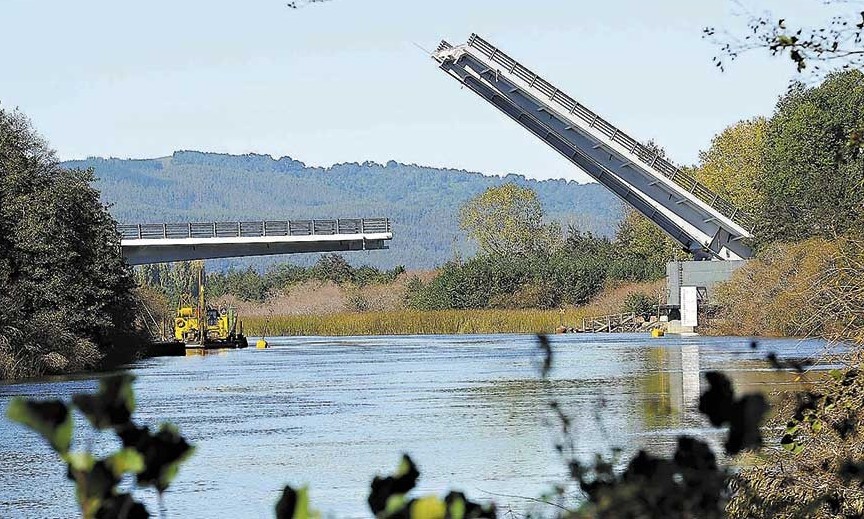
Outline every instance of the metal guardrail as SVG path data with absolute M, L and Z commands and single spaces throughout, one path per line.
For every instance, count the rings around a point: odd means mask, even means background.
M 384 218 L 368 218 L 364 219 L 293 220 L 279 221 L 186 223 L 138 224 L 122 224 L 117 227 L 122 239 L 173 239 L 206 238 L 269 237 L 292 236 L 324 236 L 342 234 L 373 234 L 392 233 L 391 220 Z
M 467 45 L 472 47 L 494 62 L 500 65 L 510 73 L 528 83 L 530 87 L 539 91 L 566 110 L 566 113 L 577 117 L 588 124 L 590 128 L 595 128 L 611 140 L 621 145 L 645 165 L 657 171 L 751 233 L 756 222 L 751 215 L 739 209 L 729 201 L 664 159 L 658 154 L 623 132 L 591 110 L 581 104 L 477 35 L 472 33 Z M 453 48 L 449 43 L 443 41 L 439 47 L 439 51 Z

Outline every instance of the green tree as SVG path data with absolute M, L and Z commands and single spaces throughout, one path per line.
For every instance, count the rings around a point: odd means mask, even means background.
M 684 251 L 680 245 L 669 237 L 658 227 L 652 222 L 633 209 L 629 209 L 620 225 L 614 241 L 614 254 L 608 270 L 609 276 L 615 279 L 629 281 L 641 281 L 658 279 L 665 276 L 665 266 L 668 261 L 690 259 L 690 255 Z
M 713 139 L 709 150 L 700 153 L 700 162 L 694 173 L 697 179 L 744 211 L 752 212 L 761 206 L 762 198 L 757 185 L 765 173 L 763 158 L 765 138 L 768 122 L 764 117 L 757 117 L 752 119 L 739 122 L 727 128 Z
M 643 315 L 652 313 L 656 310 L 657 298 L 640 292 L 630 292 L 625 298 L 622 307 L 622 311 L 626 313 L 633 313 Z
M 522 255 L 538 252 L 549 252 L 561 243 L 561 230 L 557 224 L 543 224 L 544 211 L 536 193 L 532 189 L 508 183 L 500 186 L 492 187 L 466 203 L 460 210 L 460 225 L 478 244 L 483 253 L 495 255 Z
M 354 269 L 341 254 L 327 254 L 320 257 L 312 269 L 311 274 L 313 278 L 322 281 L 330 281 L 337 284 L 342 284 L 352 282 L 354 275 Z
M 140 342 L 134 327 L 136 305 L 132 272 L 121 256 L 116 224 L 100 201 L 98 192 L 91 187 L 93 176 L 90 170 L 69 170 L 61 167 L 54 153 L 36 133 L 28 119 L 20 113 L 0 109 L 0 379 L 91 368 L 112 355 L 128 357 Z
M 821 85 L 814 87 L 798 85 L 781 99 L 767 129 L 765 141 L 765 174 L 757 185 L 765 199 L 757 227 L 757 238 L 763 243 L 779 240 L 796 241 L 813 236 L 832 238 L 847 232 L 860 232 L 864 221 L 864 154 L 856 146 L 850 146 L 846 136 L 855 128 L 864 127 L 864 74 L 858 71 L 831 74 Z

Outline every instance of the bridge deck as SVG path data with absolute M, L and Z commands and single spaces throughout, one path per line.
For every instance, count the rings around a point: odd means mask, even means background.
M 386 242 L 392 239 L 392 223 L 386 218 L 370 218 L 366 219 L 349 219 L 191 223 L 127 224 L 118 226 L 124 258 L 132 265 L 190 260 L 312 252 L 328 252 L 381 249 L 387 248 Z
M 441 69 L 520 124 L 651 220 L 684 247 L 696 253 L 732 260 L 750 257 L 752 253 L 743 240 L 752 236 L 753 218 L 667 161 L 658 153 L 634 139 L 477 35 L 472 35 L 467 43 L 455 47 L 444 41 L 434 55 Z

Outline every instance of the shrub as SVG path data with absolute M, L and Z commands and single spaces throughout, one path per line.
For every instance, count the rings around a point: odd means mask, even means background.
M 626 296 L 622 309 L 622 313 L 634 313 L 638 315 L 644 315 L 656 312 L 657 305 L 655 299 L 643 293 L 633 292 Z
M 718 287 L 716 294 L 721 307 L 719 314 L 720 320 L 713 325 L 716 333 L 742 335 L 816 336 L 839 339 L 860 339 L 864 334 L 864 319 L 860 311 L 864 302 L 864 249 L 860 237 L 854 236 L 831 241 L 820 238 L 813 238 L 797 244 L 775 244 L 761 251 L 759 256 L 737 271 L 730 281 Z

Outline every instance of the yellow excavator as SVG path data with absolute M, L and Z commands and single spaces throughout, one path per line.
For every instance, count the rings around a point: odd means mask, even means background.
M 174 341 L 185 343 L 187 348 L 248 348 L 248 341 L 243 332 L 242 323 L 237 316 L 234 308 L 227 306 L 215 307 L 207 304 L 205 300 L 205 273 L 203 262 L 196 262 L 193 266 L 197 279 L 197 294 L 185 294 L 179 298 L 176 314 L 174 320 Z

